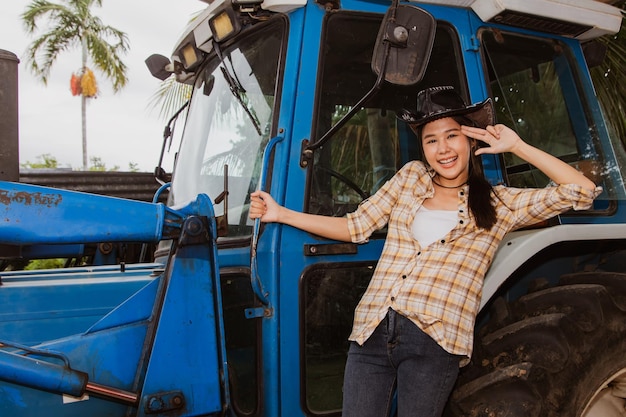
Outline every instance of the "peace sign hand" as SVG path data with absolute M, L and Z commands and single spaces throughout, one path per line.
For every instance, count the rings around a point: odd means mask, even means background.
M 497 154 L 507 152 L 514 152 L 523 142 L 516 132 L 503 124 L 498 124 L 494 126 L 488 126 L 484 129 L 475 127 L 461 126 L 461 132 L 469 137 L 480 141 L 488 145 L 487 147 L 479 147 L 475 153 L 476 155 L 487 154 Z

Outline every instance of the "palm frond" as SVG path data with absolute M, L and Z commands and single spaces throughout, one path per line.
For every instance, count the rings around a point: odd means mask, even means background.
M 164 120 L 167 120 L 172 115 L 190 98 L 192 90 L 192 86 L 177 82 L 173 75 L 160 83 L 158 90 L 153 94 L 148 105 L 149 108 L 154 109 L 159 108 L 159 117 Z
M 27 53 L 27 61 L 32 72 L 42 80 L 46 84 L 52 66 L 58 57 L 60 52 L 68 50 L 77 43 L 76 32 L 71 31 L 63 28 L 54 28 L 50 31 L 45 33 L 32 43 Z
M 89 31 L 84 34 L 89 55 L 94 64 L 112 83 L 113 91 L 117 92 L 123 88 L 128 82 L 127 71 L 127 67 L 122 60 L 120 56 L 120 52 L 126 52 L 128 48 L 125 34 L 119 39 L 117 44 L 113 45 L 104 40 L 100 32 Z

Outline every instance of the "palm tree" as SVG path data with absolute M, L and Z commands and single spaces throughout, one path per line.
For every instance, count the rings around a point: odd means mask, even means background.
M 89 80 L 88 90 L 81 95 L 83 169 L 88 170 L 86 123 L 86 108 L 87 98 L 94 97 L 97 91 L 91 70 L 87 66 L 88 59 L 112 82 L 114 93 L 120 90 L 127 84 L 126 65 L 120 60 L 120 54 L 128 51 L 128 39 L 125 33 L 103 23 L 98 17 L 93 15 L 91 11 L 92 6 L 102 6 L 102 0 L 61 0 L 61 4 L 45 0 L 33 0 L 21 16 L 28 34 L 34 34 L 38 29 L 37 23 L 42 19 L 47 18 L 49 28 L 29 45 L 27 60 L 30 69 L 46 85 L 51 68 L 60 53 L 68 49 L 79 46 L 81 47 L 82 58 L 80 76 L 86 75 Z M 106 41 L 112 39 L 112 44 Z

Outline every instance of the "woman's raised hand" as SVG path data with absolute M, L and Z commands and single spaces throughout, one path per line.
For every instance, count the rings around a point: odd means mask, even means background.
M 484 129 L 475 127 L 461 126 L 461 132 L 469 137 L 480 141 L 488 145 L 487 147 L 479 147 L 475 153 L 476 155 L 487 154 L 497 154 L 507 152 L 515 152 L 516 148 L 523 142 L 514 130 L 502 124 L 498 124 L 494 126 L 488 126 Z

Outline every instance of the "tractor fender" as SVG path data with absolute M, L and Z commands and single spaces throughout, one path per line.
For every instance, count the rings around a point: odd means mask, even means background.
M 480 307 L 481 311 L 485 305 L 516 270 L 533 256 L 542 250 L 554 244 L 562 242 L 622 239 L 626 238 L 626 224 L 566 224 L 540 229 L 534 229 L 511 232 L 503 240 L 497 250 L 490 268 L 485 276 L 481 303 Z

